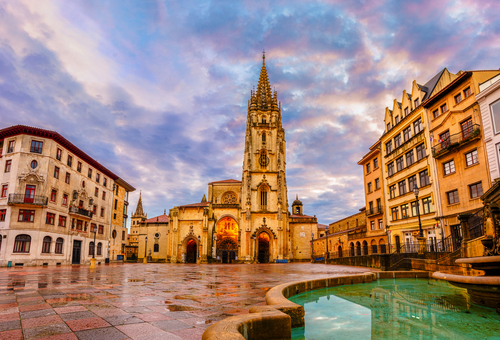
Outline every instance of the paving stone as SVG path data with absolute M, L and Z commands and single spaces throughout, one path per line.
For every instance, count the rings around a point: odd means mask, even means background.
M 44 310 L 35 311 L 23 312 L 19 313 L 21 318 L 22 319 L 26 319 L 42 317 L 47 316 L 54 315 L 57 313 L 52 309 L 42 309 Z
M 78 312 L 73 312 L 60 314 L 62 320 L 67 321 L 80 319 L 84 319 L 97 317 L 97 315 L 90 311 L 82 311 Z
M 188 328 L 192 328 L 194 327 L 190 325 L 178 320 L 163 320 L 159 321 L 151 322 L 152 325 L 161 329 L 168 332 L 171 331 L 183 329 Z
M 0 339 L 5 340 L 22 340 L 23 338 L 23 334 L 21 329 L 15 329 L 17 330 L 12 330 L 0 332 Z
M 20 319 L 19 314 L 20 313 L 9 313 L 11 314 L 6 314 L 0 315 L 0 322 L 9 321 L 18 320 Z
M 21 324 L 20 320 L 13 320 L 11 321 L 6 321 L 0 322 L 0 332 L 4 331 L 17 329 L 21 329 Z
M 135 316 L 147 322 L 157 321 L 164 320 L 169 320 L 174 319 L 166 315 L 161 313 L 151 312 L 153 313 L 137 314 Z
M 161 313 L 172 319 L 183 319 L 195 317 L 195 316 L 189 313 L 185 312 L 164 312 L 166 313 Z
M 122 332 L 130 337 L 135 338 L 139 336 L 143 336 L 152 334 L 157 333 L 161 333 L 164 331 L 148 323 L 142 323 L 140 324 L 132 324 L 128 325 L 116 326 L 116 328 Z
M 82 330 L 98 328 L 111 326 L 110 324 L 101 318 L 97 317 L 92 318 L 82 319 L 81 319 L 66 321 L 66 323 L 71 329 L 74 332 Z
M 111 316 L 103 317 L 103 319 L 109 323 L 114 326 L 119 325 L 131 324 L 144 322 L 144 321 L 134 316 L 130 315 L 114 315 L 116 316 Z
M 69 313 L 74 312 L 87 311 L 87 308 L 86 308 L 82 306 L 72 306 L 68 307 L 54 308 L 54 311 L 58 314 Z
M 67 333 L 71 333 L 71 329 L 64 323 L 55 324 L 37 327 L 24 329 L 23 330 L 25 340 L 27 340 L 44 337 Z
M 121 332 L 117 329 L 113 327 L 105 327 L 107 328 L 102 328 L 85 330 L 76 332 L 75 333 L 79 340 L 94 340 L 98 339 L 113 340 L 117 340 L 128 339 L 128 336 Z
M 204 331 L 204 329 L 196 328 L 192 328 L 188 329 L 184 329 L 170 332 L 178 336 L 184 340 L 197 340 L 201 339 Z
M 63 322 L 59 315 L 51 315 L 53 316 L 48 316 L 36 318 L 26 319 L 22 320 L 22 327 L 25 328 L 30 328 L 48 325 Z

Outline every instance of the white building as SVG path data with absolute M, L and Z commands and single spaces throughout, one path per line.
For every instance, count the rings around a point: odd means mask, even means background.
M 95 248 L 95 256 L 98 263 L 103 262 L 108 258 L 114 183 L 119 177 L 56 132 L 26 126 L 18 125 L 0 130 L 0 266 L 17 266 L 79 264 L 88 264 Z M 94 246 L 94 229 L 96 242 Z
M 480 93 L 475 96 L 480 106 L 482 122 L 483 121 L 484 135 L 489 168 L 492 182 L 496 179 L 500 178 L 500 105 L 500 75 L 498 75 L 479 85 Z

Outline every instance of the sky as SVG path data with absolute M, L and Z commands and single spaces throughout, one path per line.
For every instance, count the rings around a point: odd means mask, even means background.
M 401 100 L 403 89 L 410 91 L 413 79 L 423 84 L 444 67 L 455 73 L 460 70 L 499 69 L 500 62 L 500 2 L 492 0 L 474 1 L 333 1 L 259 0 L 177 1 L 64 1 L 0 0 L 0 128 L 23 124 L 57 131 L 137 189 L 129 198 L 129 213 L 135 209 L 141 191 L 145 210 L 150 218 L 178 205 L 200 202 L 210 181 L 241 178 L 247 105 L 251 89 L 258 83 L 264 48 L 270 83 L 278 91 L 287 143 L 287 178 L 289 203 L 298 195 L 304 204 L 304 213 L 317 216 L 320 223 L 330 223 L 355 213 L 365 205 L 362 167 L 356 164 L 382 134 L 384 110 L 396 99 Z

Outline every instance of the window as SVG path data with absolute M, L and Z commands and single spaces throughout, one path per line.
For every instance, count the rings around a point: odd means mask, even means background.
M 2 185 L 2 188 L 1 197 L 6 197 L 7 195 L 8 189 L 8 185 L 4 184 L 6 185 Z
M 390 194 L 390 198 L 395 198 L 396 196 L 396 185 L 391 185 L 389 188 Z
M 45 236 L 43 240 L 42 253 L 50 253 L 51 237 L 47 236 Z
M 106 198 L 106 193 L 104 190 L 102 193 L 102 199 L 105 200 Z
M 95 195 L 94 193 L 95 197 L 98 197 L 99 191 L 98 187 L 96 187 L 95 190 Z
M 418 206 L 416 201 L 412 202 L 411 203 L 412 216 L 416 217 L 417 215 L 418 217 Z
M 46 224 L 54 225 L 55 221 L 55 214 L 53 213 L 47 213 L 46 216 Z
M 375 158 L 373 161 L 374 165 L 374 169 L 377 169 L 378 167 L 378 158 Z
M 97 232 L 97 225 L 95 223 L 91 223 L 90 232 L 91 233 Z
M 480 197 L 483 194 L 482 183 L 480 182 L 470 185 L 469 186 L 470 195 L 471 199 L 472 199 Z
M 66 227 L 66 216 L 64 216 L 60 215 L 59 217 L 59 221 L 58 226 L 62 227 Z
M 77 230 L 83 230 L 83 221 L 79 220 L 77 220 L 76 227 Z
M 35 211 L 33 210 L 19 210 L 19 216 L 18 221 L 21 222 L 33 222 L 34 220 Z
M 386 143 L 386 154 L 388 154 L 392 152 L 392 141 L 390 141 Z
M 392 221 L 394 221 L 398 220 L 398 216 L 399 212 L 398 209 L 399 211 L 398 207 L 393 207 L 391 211 L 392 215 Z
M 35 153 L 37 153 L 42 154 L 43 142 L 33 140 L 31 144 L 31 147 L 30 152 Z
M 418 160 L 419 160 L 423 159 L 426 155 L 425 147 L 424 142 L 416 147 L 417 159 Z
M 116 195 L 120 194 L 119 193 L 119 187 L 120 186 L 116 185 Z
M 366 165 L 366 172 L 369 173 L 371 172 L 370 165 L 370 163 L 369 163 L 367 164 Z
M 54 167 L 54 178 L 58 179 L 59 178 L 59 174 L 60 170 L 59 167 Z
M 378 222 L 379 225 L 379 229 L 383 229 L 383 219 L 379 219 Z
M 124 242 L 125 238 L 125 231 L 122 231 L 122 239 Z
M 7 153 L 11 153 L 14 152 L 15 142 L 14 140 L 10 141 L 9 142 Z
M 405 204 L 401 206 L 401 218 L 404 219 L 409 217 L 408 212 L 408 204 Z
M 16 236 L 15 241 L 13 252 L 16 253 L 29 253 L 30 249 L 31 237 L 28 235 L 20 235 Z
M 466 164 L 467 166 L 471 166 L 478 163 L 478 155 L 477 150 L 474 150 L 470 152 L 465 154 L 466 162 Z
M 105 176 L 103 179 L 103 186 L 106 187 L 107 185 L 107 179 Z
M 114 203 L 114 207 L 115 211 L 117 208 L 117 204 L 118 202 L 116 198 Z
M 51 202 L 55 202 L 56 200 L 57 194 L 57 190 L 54 190 L 54 188 L 51 192 Z
M 70 184 L 70 173 L 68 172 L 66 172 L 65 182 L 66 184 Z
M 67 205 L 68 197 L 68 195 L 67 194 L 63 194 L 62 205 L 65 206 Z
M 77 162 L 77 171 L 80 172 L 81 172 L 82 164 L 81 162 Z
M 450 135 L 449 131 L 447 131 L 439 135 L 439 143 L 440 143 L 442 148 L 445 148 L 450 145 Z
M 30 165 L 30 166 L 32 169 L 36 169 L 38 165 L 38 162 L 35 160 L 33 160 Z
M 394 137 L 394 147 L 397 148 L 401 145 L 401 136 L 399 133 L 398 135 Z
M 99 225 L 98 230 L 98 234 L 104 234 L 104 227 L 103 225 Z
M 448 204 L 454 204 L 459 203 L 458 190 L 452 190 L 454 191 L 447 192 Z
M 99 183 L 100 179 L 100 174 L 98 173 L 96 173 L 96 182 Z
M 454 160 L 452 160 L 445 163 L 443 163 L 444 173 L 445 175 L 449 175 L 450 174 L 455 173 L 455 167 Z
M 466 98 L 470 96 L 471 95 L 471 91 L 469 86 L 468 88 L 467 88 L 463 91 L 464 93 L 464 97 Z
M 407 106 L 404 110 L 405 117 L 408 116 L 409 112 L 409 108 Z
M 421 130 L 422 132 L 423 127 L 421 118 L 417 119 L 413 124 L 414 128 L 414 133 L 415 135 L 419 133 Z
M 404 169 L 404 163 L 402 155 L 401 157 L 397 158 L 396 161 L 396 167 L 398 172 Z
M 103 217 L 104 217 L 104 208 L 101 208 L 100 216 Z
M 102 244 L 100 241 L 97 246 L 97 256 L 101 256 L 102 254 Z
M 411 166 L 414 162 L 414 151 L 412 150 L 405 154 L 406 158 L 406 161 L 407 167 Z
M 5 221 L 6 215 L 6 209 L 1 209 L 0 212 L 0 222 L 1 222 Z
M 405 180 L 398 182 L 399 191 L 399 195 L 403 195 L 407 193 L 406 186 L 406 180 Z
M 462 133 L 464 139 L 468 138 L 473 132 L 473 126 L 472 119 L 469 119 L 461 123 L 461 127 Z
M 391 124 L 389 123 L 387 123 L 387 131 L 391 130 Z
M 445 104 L 441 105 L 440 108 L 442 113 L 444 113 L 448 111 L 446 102 Z
M 72 165 L 72 156 L 70 155 L 69 154 L 67 160 L 67 164 L 70 168 Z
M 375 190 L 376 190 L 380 189 L 380 182 L 379 178 L 376 178 L 375 181 Z
M 415 99 L 414 103 L 414 107 L 417 108 L 418 107 L 420 103 L 419 102 L 419 98 L 418 98 L 416 99 Z
M 56 159 L 60 161 L 62 157 L 62 150 L 58 148 L 57 147 L 56 155 Z
M 89 251 L 88 255 L 91 256 L 95 255 L 94 254 L 94 242 L 90 242 L 89 245 Z
M 412 136 L 411 126 L 408 126 L 405 130 L 404 128 L 403 134 L 404 138 L 404 142 L 408 141 Z
M 425 197 L 427 198 L 422 199 L 423 211 L 424 214 L 427 214 L 432 212 L 432 201 L 430 197 Z
M 425 170 L 419 173 L 420 181 L 420 187 L 422 187 L 426 186 L 430 184 L 430 182 L 428 174 L 428 170 Z
M 261 206 L 267 207 L 267 191 L 263 190 L 261 192 Z
M 92 213 L 93 212 L 94 215 L 96 215 L 97 207 L 95 204 L 93 207 Z
M 82 187 L 85 188 L 85 181 L 82 181 Z
M 117 220 L 116 219 L 117 216 L 116 213 L 113 214 L 113 219 Z
M 388 164 L 388 176 L 392 176 L 394 173 L 394 162 L 392 162 Z
M 4 172 L 7 173 L 11 171 L 11 168 L 12 160 L 6 160 Z
M 462 97 L 460 92 L 459 94 L 458 94 L 454 97 L 455 101 L 456 104 L 460 103 L 462 101 Z
M 55 254 L 63 254 L 63 242 L 64 242 L 62 238 L 57 238 L 55 246 Z
M 490 105 L 490 109 L 492 116 L 492 120 L 495 134 L 499 133 L 500 131 L 500 100 L 497 100 L 497 101 L 493 103 Z
M 413 190 L 415 187 L 417 183 L 416 176 L 417 175 L 414 175 L 408 178 L 408 187 L 409 191 L 413 191 Z
M 433 118 L 437 118 L 439 115 L 439 110 L 437 109 L 436 108 L 433 112 Z
M 375 221 L 371 221 L 371 230 L 375 230 Z
M 368 183 L 368 193 L 371 193 L 372 191 L 372 183 L 370 183 L 372 182 Z
M 92 170 L 90 167 L 88 170 L 88 177 L 91 178 L 92 178 Z
M 395 119 L 395 124 L 396 126 L 399 122 L 399 116 L 396 116 Z

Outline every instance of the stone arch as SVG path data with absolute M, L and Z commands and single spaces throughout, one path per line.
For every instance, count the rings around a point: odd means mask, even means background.
M 183 264 L 184 263 L 196 263 L 199 253 L 198 255 L 199 243 L 197 237 L 190 233 L 190 234 L 185 237 L 182 243 L 182 255 L 181 255 Z
M 368 255 L 369 251 L 368 250 L 368 244 L 366 240 L 363 240 L 362 245 L 362 255 Z
M 222 196 L 221 203 L 224 204 L 237 204 L 238 202 L 238 198 L 236 194 L 232 191 L 226 191 Z
M 349 249 L 350 254 L 348 255 L 352 256 L 355 256 L 355 246 L 353 242 L 350 242 Z
M 376 240 L 374 239 L 372 239 L 371 242 L 371 248 L 372 248 L 371 250 L 373 254 L 377 254 L 378 253 L 378 249 Z
M 357 241 L 356 244 L 356 256 L 360 256 L 361 254 L 361 245 L 359 241 Z
M 382 237 L 379 241 L 379 245 L 380 253 L 383 254 L 387 253 L 386 245 L 384 240 Z
M 272 243 L 274 233 L 270 233 L 270 229 L 266 227 L 261 227 L 255 234 L 256 238 L 255 239 L 256 254 L 257 258 L 256 260 L 260 263 L 267 263 L 271 262 L 272 247 Z
M 338 257 L 343 257 L 343 252 L 342 247 L 340 244 L 338 247 Z
M 237 218 L 230 214 L 225 214 L 218 219 L 215 229 L 215 243 L 217 258 L 218 262 L 225 263 L 230 263 L 235 262 L 238 256 L 240 237 L 240 229 Z

